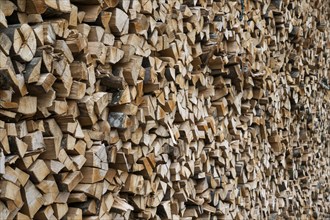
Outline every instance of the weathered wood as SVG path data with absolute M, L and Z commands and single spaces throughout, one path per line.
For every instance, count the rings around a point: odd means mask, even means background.
M 117 36 L 120 36 L 128 33 L 129 25 L 129 18 L 127 14 L 125 12 L 118 8 L 114 8 L 112 12 L 110 23 L 109 23 L 112 33 Z
M 23 140 L 28 146 L 28 150 L 35 151 L 33 150 L 44 149 L 45 147 L 45 146 L 42 133 L 41 131 L 35 131 L 35 132 L 27 134 L 24 138 L 23 136 Z
M 3 50 L 4 55 L 8 56 L 10 54 L 10 50 L 12 46 L 12 42 L 8 36 L 4 33 L 0 33 L 0 37 L 1 47 L 0 45 L 2 52 Z
M 31 176 L 31 179 L 36 182 L 41 182 L 50 172 L 50 171 L 47 167 L 44 161 L 42 160 L 36 160 L 29 168 L 28 172 Z
M 24 201 L 26 201 L 23 206 L 21 212 L 22 210 L 22 213 L 27 215 L 31 218 L 35 217 L 34 216 L 41 207 L 42 206 L 44 201 L 43 200 L 42 195 L 33 184 L 31 181 L 28 181 L 24 187 L 23 190 L 22 194 Z
M 8 27 L 8 24 L 4 13 L 1 9 L 0 12 L 0 28 L 4 28 Z
M 328 176 L 329 155 L 328 108 L 330 99 L 329 88 L 329 5 L 327 1 L 312 0 L 308 1 L 225 1 L 79 0 L 1 0 L 0 6 L 0 219 L 275 219 L 329 219 Z
M 11 54 L 16 58 L 24 62 L 28 62 L 32 60 L 36 52 L 36 50 L 37 44 L 35 35 L 32 28 L 27 24 L 24 24 L 20 25 L 12 25 L 7 28 L 9 29 L 5 29 L 4 34 L 5 32 L 13 44 L 12 48 L 11 49 Z

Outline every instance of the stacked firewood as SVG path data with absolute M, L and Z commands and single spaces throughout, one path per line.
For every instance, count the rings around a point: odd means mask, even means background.
M 180 0 L 0 0 L 0 219 L 222 219 L 321 219 L 330 218 L 330 39 L 330 0 Z

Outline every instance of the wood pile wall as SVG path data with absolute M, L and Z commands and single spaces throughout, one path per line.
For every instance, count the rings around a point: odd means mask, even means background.
M 0 0 L 0 219 L 241 219 L 330 219 L 330 125 L 330 18 L 330 0 L 103 0 Z

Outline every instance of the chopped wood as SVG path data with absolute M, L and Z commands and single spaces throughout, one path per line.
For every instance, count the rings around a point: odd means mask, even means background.
M 191 1 L 121 0 L 0 0 L 0 219 L 227 219 L 330 219 L 329 189 L 330 143 L 329 125 L 330 83 L 330 46 L 329 23 L 330 4 L 328 0 L 288 1 L 279 0 L 239 1 L 195 0 Z

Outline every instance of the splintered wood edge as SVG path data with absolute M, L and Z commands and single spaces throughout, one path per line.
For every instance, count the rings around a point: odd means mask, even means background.
M 13 41 L 14 52 L 24 61 L 28 62 L 32 60 L 36 52 L 36 48 L 37 44 L 35 35 L 34 34 L 33 30 L 29 25 L 25 24 L 23 24 L 20 28 L 16 29 L 14 33 L 14 43 Z

